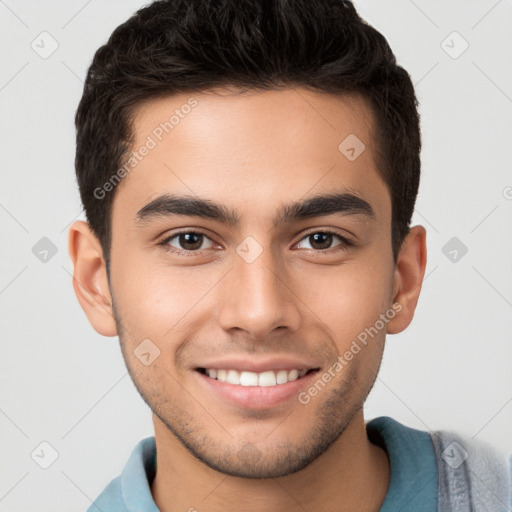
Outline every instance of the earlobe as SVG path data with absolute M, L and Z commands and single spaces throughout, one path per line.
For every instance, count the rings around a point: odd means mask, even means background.
M 406 237 L 398 254 L 394 277 L 392 301 L 393 304 L 399 304 L 396 309 L 399 312 L 388 324 L 387 334 L 395 334 L 403 331 L 411 323 L 418 300 L 425 272 L 427 255 L 426 246 L 426 232 L 423 226 L 414 226 Z
M 69 253 L 74 266 L 73 275 L 73 288 L 80 304 L 94 329 L 99 333 L 105 336 L 117 336 L 117 330 L 113 314 L 112 303 L 107 276 L 105 262 L 101 245 L 87 223 L 82 221 L 76 221 L 71 226 L 69 231 L 68 246 Z

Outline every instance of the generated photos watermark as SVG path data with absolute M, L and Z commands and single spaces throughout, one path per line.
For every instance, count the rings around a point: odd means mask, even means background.
M 325 388 L 327 384 L 337 376 L 341 371 L 368 343 L 368 338 L 372 339 L 379 334 L 392 319 L 402 310 L 402 306 L 399 302 L 395 302 L 385 313 L 381 314 L 374 324 L 360 332 L 352 342 L 348 350 L 338 357 L 334 363 L 306 390 L 298 393 L 298 400 L 301 404 L 305 405 L 309 404 L 312 398 Z
M 152 130 L 151 134 L 147 135 L 145 142 L 138 149 L 131 152 L 124 165 L 115 172 L 102 186 L 95 189 L 93 194 L 96 199 L 101 200 L 119 184 L 123 178 L 131 172 L 163 139 L 168 134 L 198 105 L 198 101 L 191 96 L 180 108 L 176 108 L 168 120 L 161 123 Z

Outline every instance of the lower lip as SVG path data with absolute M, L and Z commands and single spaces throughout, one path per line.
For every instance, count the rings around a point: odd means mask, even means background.
M 310 385 L 310 381 L 318 372 L 318 370 L 307 374 L 302 377 L 290 382 L 273 386 L 248 386 L 236 385 L 220 381 L 195 370 L 195 372 L 203 383 L 214 393 L 222 399 L 230 402 L 239 407 L 250 409 L 263 409 L 272 407 L 280 404 L 294 397 L 296 398 L 302 389 Z

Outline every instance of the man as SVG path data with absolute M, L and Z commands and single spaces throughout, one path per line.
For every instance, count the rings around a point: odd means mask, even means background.
M 360 511 L 507 510 L 510 491 L 506 458 L 488 446 L 448 432 L 421 432 L 384 416 L 365 423 L 362 407 L 377 377 L 387 334 L 402 332 L 413 318 L 426 265 L 425 228 L 410 225 L 419 183 L 421 142 L 416 97 L 408 74 L 398 65 L 384 37 L 361 19 L 350 2 L 329 0 L 220 1 L 174 0 L 151 3 L 118 28 L 94 57 L 76 116 L 77 136 L 76 173 L 88 222 L 75 222 L 70 230 L 69 248 L 74 265 L 74 290 L 93 327 L 104 336 L 119 336 L 125 363 L 138 391 L 153 412 L 155 435 L 139 442 L 121 476 L 112 481 L 90 507 L 89 511 Z

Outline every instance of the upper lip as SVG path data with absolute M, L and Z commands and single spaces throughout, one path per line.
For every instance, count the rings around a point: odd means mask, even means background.
M 239 371 L 248 371 L 256 373 L 267 371 L 290 370 L 295 369 L 300 370 L 304 369 L 308 370 L 317 368 L 319 366 L 303 359 L 288 357 L 253 357 L 250 358 L 246 357 L 234 357 L 210 360 L 203 363 L 195 368 L 218 369 L 233 369 Z

